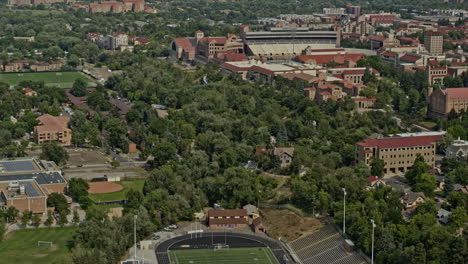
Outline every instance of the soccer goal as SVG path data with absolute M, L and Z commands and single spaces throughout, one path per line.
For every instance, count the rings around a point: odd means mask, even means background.
M 54 242 L 44 241 L 38 241 L 37 244 L 38 247 L 44 246 L 48 247 L 52 247 L 53 243 Z
M 213 247 L 214 247 L 214 251 L 229 249 L 229 245 L 225 244 L 214 244 Z

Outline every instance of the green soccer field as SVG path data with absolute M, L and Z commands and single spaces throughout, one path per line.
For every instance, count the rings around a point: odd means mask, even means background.
M 72 88 L 73 84 L 76 79 L 82 79 L 88 82 L 91 87 L 94 84 L 91 79 L 82 74 L 78 72 L 36 72 L 32 73 L 12 73 L 0 74 L 0 80 L 7 83 L 11 85 L 18 85 L 22 81 L 44 81 L 47 86 L 56 86 L 62 88 Z
M 71 241 L 77 227 L 64 227 L 62 228 L 45 228 L 21 230 L 15 231 L 11 234 L 6 235 L 6 237 L 0 244 L 0 264 L 14 263 L 31 264 L 69 263 L 71 262 L 69 249 Z M 45 241 L 52 242 L 52 246 L 44 244 L 38 246 L 38 241 Z
M 232 248 L 228 249 L 222 249 L 218 250 L 210 249 L 201 249 L 197 250 L 193 249 L 169 251 L 169 256 L 172 264 L 248 264 L 279 264 L 272 251 L 268 248 Z

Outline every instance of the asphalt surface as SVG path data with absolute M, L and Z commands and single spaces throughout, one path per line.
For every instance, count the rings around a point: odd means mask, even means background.
M 173 250 L 207 249 L 213 248 L 213 244 L 227 244 L 231 248 L 263 247 L 269 247 L 278 260 L 280 264 L 284 264 L 289 263 L 283 258 L 287 254 L 287 259 L 291 259 L 289 255 L 277 241 L 272 240 L 252 235 L 228 232 L 203 232 L 200 237 L 195 238 L 195 235 L 190 236 L 190 234 L 181 236 L 167 240 L 158 245 L 155 250 L 158 261 L 159 264 L 170 264 L 170 260 L 168 255 L 168 251 Z

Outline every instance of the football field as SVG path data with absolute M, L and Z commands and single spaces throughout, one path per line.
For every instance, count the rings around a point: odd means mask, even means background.
M 11 85 L 18 85 L 22 81 L 43 81 L 48 86 L 56 86 L 62 88 L 72 88 L 73 84 L 76 79 L 82 79 L 88 82 L 90 86 L 93 85 L 92 80 L 82 74 L 78 72 L 34 72 L 30 73 L 8 73 L 0 74 L 0 80 L 7 83 Z
M 213 249 L 198 249 L 176 250 L 169 251 L 169 256 L 172 264 L 245 264 L 279 264 L 270 248 L 262 247 L 260 248 L 256 247 L 254 248 L 231 248 L 215 250 Z

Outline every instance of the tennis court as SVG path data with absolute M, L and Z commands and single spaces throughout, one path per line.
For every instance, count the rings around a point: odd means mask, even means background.
M 169 255 L 171 264 L 230 264 L 278 264 L 278 262 L 272 251 L 268 248 L 264 247 L 255 247 L 253 248 L 225 248 L 214 250 L 216 249 L 198 249 L 176 250 L 169 251 Z

